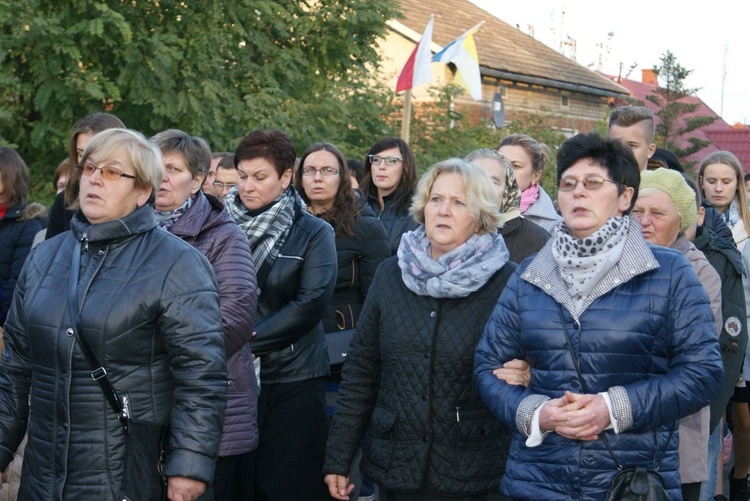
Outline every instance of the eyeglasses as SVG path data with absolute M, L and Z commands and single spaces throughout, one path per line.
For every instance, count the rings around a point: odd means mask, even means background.
M 136 176 L 124 173 L 120 169 L 110 166 L 98 166 L 91 162 L 87 162 L 84 164 L 79 164 L 75 167 L 80 170 L 82 175 L 87 177 L 93 175 L 96 170 L 99 170 L 103 179 L 111 181 L 116 181 L 123 177 L 132 179 L 136 179 Z
M 220 191 L 222 191 L 225 189 L 230 190 L 238 186 L 236 183 L 225 183 L 218 181 L 214 181 L 212 184 L 214 188 Z
M 568 177 L 560 179 L 558 186 L 558 191 L 568 192 L 574 190 L 577 186 L 579 182 L 582 183 L 585 189 L 590 191 L 597 190 L 603 187 L 605 182 L 609 182 L 618 185 L 622 184 L 617 182 L 597 176 L 590 176 L 580 180 Z
M 379 164 L 384 161 L 386 165 L 392 166 L 398 164 L 399 162 L 403 162 L 403 158 L 396 156 L 392 156 L 384 157 L 377 155 L 369 155 L 370 162 L 374 165 Z
M 312 167 L 303 167 L 302 172 L 303 176 L 315 176 L 319 172 L 324 176 L 331 176 L 336 175 L 340 173 L 339 169 L 332 167 L 323 167 L 319 169 Z

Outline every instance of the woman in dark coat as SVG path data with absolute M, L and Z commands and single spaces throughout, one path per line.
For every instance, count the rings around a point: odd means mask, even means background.
M 386 137 L 376 142 L 370 150 L 365 160 L 363 178 L 361 188 L 367 198 L 368 203 L 384 227 L 388 236 L 392 254 L 396 254 L 402 234 L 415 229 L 418 225 L 409 212 L 412 197 L 418 176 L 418 172 L 415 158 L 408 144 L 398 137 Z
M 72 129 L 69 142 L 68 163 L 64 190 L 57 193 L 50 211 L 48 224 L 45 238 L 49 239 L 60 233 L 70 230 L 70 221 L 78 206 L 78 183 L 79 177 L 76 167 L 81 160 L 84 151 L 88 143 L 96 133 L 113 128 L 125 128 L 123 122 L 117 117 L 109 113 L 100 112 L 88 115 L 76 122 Z
M 251 452 L 257 448 L 258 439 L 257 418 L 257 390 L 249 341 L 252 336 L 257 299 L 256 278 L 247 238 L 227 212 L 219 198 L 202 193 L 201 189 L 211 158 L 209 146 L 203 139 L 190 136 L 183 131 L 171 129 L 158 134 L 150 139 L 160 147 L 164 160 L 164 177 L 155 201 L 155 211 L 160 226 L 198 249 L 208 260 L 216 276 L 219 288 L 222 329 L 224 333 L 229 382 L 226 409 L 213 490 L 214 500 L 239 500 L 244 496 L 249 497 L 252 486 L 249 482 L 251 463 Z
M 336 252 L 338 264 L 337 278 L 333 296 L 323 317 L 323 324 L 326 332 L 354 329 L 364 301 L 378 265 L 391 254 L 385 229 L 369 207 L 360 196 L 361 192 L 352 189 L 349 171 L 344 155 L 333 145 L 328 143 L 317 143 L 308 148 L 301 158 L 295 178 L 295 186 L 311 212 L 333 226 L 336 236 Z
M 500 499 L 497 488 L 503 474 L 509 434 L 481 402 L 471 374 L 474 349 L 497 298 L 514 270 L 503 240 L 495 231 L 499 218 L 499 201 L 488 176 L 481 168 L 458 159 L 450 159 L 434 165 L 420 180 L 412 209 L 415 219 L 424 225 L 403 236 L 397 255 L 381 263 L 369 292 L 344 368 L 326 455 L 325 478 L 331 497 L 346 501 L 354 487 L 349 483 L 350 465 L 364 436 L 363 472 L 379 485 L 380 499 L 395 500 Z
M 708 296 L 684 255 L 647 244 L 637 220 L 630 214 L 637 197 L 640 175 L 633 152 L 619 140 L 603 139 L 594 133 L 572 137 L 562 145 L 557 158 L 558 199 L 563 220 L 544 249 L 520 266 L 502 294 L 478 346 L 475 358 L 475 377 L 482 400 L 514 434 L 501 492 L 510 498 L 540 500 L 601 500 L 618 471 L 602 437 L 606 437 L 622 467 L 659 468 L 670 499 L 681 499 L 678 465 L 677 420 L 707 405 L 720 388 L 723 369 Z M 495 376 L 494 371 L 512 359 L 524 359 L 532 368 L 527 387 L 509 384 Z
M 258 414 L 260 440 L 255 456 L 255 499 L 300 501 L 326 499 L 326 492 L 320 476 L 329 424 L 325 402 L 325 379 L 329 372 L 328 355 L 321 318 L 331 298 L 336 278 L 336 259 L 333 229 L 328 223 L 310 214 L 291 182 L 296 155 L 289 137 L 277 130 L 255 130 L 241 140 L 235 153 L 235 163 L 238 169 L 238 187 L 227 194 L 226 204 L 231 215 L 248 237 L 260 291 L 252 348 L 260 367 L 260 390 Z
M 14 289 L 26 258 L 31 248 L 35 234 L 42 228 L 39 219 L 35 218 L 27 201 L 29 178 L 27 167 L 22 158 L 12 148 L 0 147 L 0 328 L 5 321 L 11 302 Z
M 464 160 L 475 163 L 484 169 L 490 176 L 501 200 L 501 225 L 498 231 L 503 237 L 510 253 L 510 260 L 516 263 L 520 263 L 527 257 L 539 251 L 552 236 L 545 229 L 521 215 L 520 208 L 521 193 L 509 160 L 503 155 L 495 150 L 489 149 L 478 149 L 466 156 Z
M 123 462 L 126 445 L 125 427 L 109 404 L 77 342 L 78 334 L 86 338 L 119 395 L 127 395 L 132 419 L 170 425 L 169 452 L 162 472 L 168 477 L 168 495 L 171 500 L 196 500 L 213 478 L 226 399 L 226 369 L 217 286 L 210 266 L 196 249 L 158 228 L 151 203 L 162 179 L 161 152 L 133 130 L 112 129 L 95 136 L 87 147 L 80 165 L 80 209 L 71 221 L 72 230 L 42 243 L 31 252 L 18 282 L 4 334 L 5 344 L 0 371 L 0 470 L 5 469 L 28 427 L 28 436 L 19 499 L 122 499 Z M 76 300 L 82 331 L 74 332 L 68 313 L 70 282 L 79 274 Z M 72 270 L 73 258 L 80 252 L 80 270 Z

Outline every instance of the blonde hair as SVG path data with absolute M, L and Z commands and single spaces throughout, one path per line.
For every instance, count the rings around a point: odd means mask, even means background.
M 704 157 L 700 165 L 698 173 L 699 187 L 701 195 L 705 200 L 705 194 L 703 188 L 703 178 L 704 172 L 707 166 L 713 164 L 721 164 L 729 166 L 734 170 L 737 182 L 736 193 L 739 200 L 739 207 L 740 215 L 747 233 L 750 235 L 750 209 L 748 209 L 747 200 L 744 187 L 744 174 L 742 166 L 740 162 L 736 156 L 730 152 L 722 150 L 713 152 Z
M 462 178 L 468 211 L 474 218 L 478 227 L 477 233 L 482 234 L 496 232 L 501 219 L 498 195 L 490 177 L 483 168 L 458 158 L 450 158 L 437 163 L 428 169 L 419 181 L 412 202 L 410 213 L 419 224 L 425 224 L 424 210 L 429 200 L 432 188 L 436 180 L 441 174 L 452 173 L 458 174 Z
M 88 144 L 82 157 L 82 164 L 93 155 L 97 160 L 112 159 L 118 156 L 122 159 L 127 159 L 134 169 L 136 178 L 135 183 L 136 188 L 141 189 L 150 188 L 152 192 L 148 203 L 153 203 L 162 181 L 164 171 L 162 154 L 159 147 L 154 143 L 149 141 L 139 132 L 127 129 L 108 129 L 95 135 Z

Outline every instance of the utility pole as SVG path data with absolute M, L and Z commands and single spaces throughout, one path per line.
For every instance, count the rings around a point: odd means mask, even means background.
M 726 41 L 724 45 L 723 64 L 722 77 L 721 94 L 720 115 L 723 119 L 724 94 L 724 90 L 727 73 L 726 65 L 727 61 L 728 47 Z

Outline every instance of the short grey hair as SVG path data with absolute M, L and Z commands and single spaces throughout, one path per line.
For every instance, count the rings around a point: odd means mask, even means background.
M 410 212 L 416 221 L 420 224 L 425 224 L 424 210 L 429 200 L 432 188 L 436 180 L 441 174 L 452 173 L 458 174 L 462 179 L 467 201 L 467 208 L 476 221 L 479 234 L 496 232 L 501 220 L 499 201 L 494 185 L 490 177 L 483 168 L 459 158 L 450 158 L 437 163 L 430 167 L 420 179 L 413 197 Z
M 210 167 L 211 161 L 211 151 L 207 141 L 200 137 L 192 136 L 178 129 L 168 129 L 153 136 L 150 140 L 159 146 L 163 154 L 172 153 L 180 153 L 184 158 L 188 169 L 195 179 L 200 173 L 205 178 Z
M 163 164 L 163 156 L 158 146 L 148 140 L 139 132 L 127 129 L 108 129 L 96 134 L 87 145 L 82 157 L 81 164 L 85 163 L 89 158 L 93 157 L 98 161 L 109 159 L 127 160 L 135 170 L 135 186 L 139 189 L 151 189 L 152 191 L 149 203 L 153 203 L 157 192 L 162 182 L 164 169 Z

